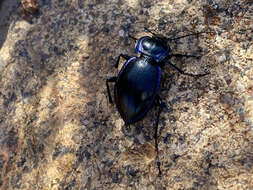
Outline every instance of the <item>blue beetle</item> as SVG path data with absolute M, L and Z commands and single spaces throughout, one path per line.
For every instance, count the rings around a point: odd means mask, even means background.
M 127 60 L 116 77 L 112 77 L 106 80 L 107 92 L 108 92 L 109 102 L 112 103 L 112 100 L 109 87 L 109 82 L 115 82 L 114 97 L 117 108 L 120 114 L 126 125 L 134 123 L 142 119 L 147 113 L 151 108 L 157 96 L 160 85 L 162 70 L 165 64 L 167 64 L 178 70 L 181 74 L 198 77 L 207 75 L 209 73 L 199 74 L 194 74 L 186 73 L 168 61 L 172 56 L 183 57 L 198 57 L 193 55 L 170 54 L 170 47 L 167 41 L 178 39 L 189 35 L 183 36 L 177 38 L 171 39 L 157 35 L 146 28 L 145 29 L 152 33 L 152 37 L 148 36 L 140 37 L 137 41 L 135 49 L 136 53 L 140 55 L 139 57 L 131 57 L 124 54 L 120 54 L 117 60 L 115 67 L 117 68 L 121 57 Z M 194 35 L 208 32 L 201 32 L 194 34 L 189 34 Z
M 151 36 L 144 36 L 138 39 L 131 37 L 137 41 L 135 49 L 136 53 L 140 56 L 129 56 L 125 54 L 120 54 L 115 65 L 116 69 L 118 67 L 121 57 L 125 59 L 126 61 L 117 76 L 108 78 L 106 81 L 107 91 L 110 103 L 113 103 L 109 87 L 109 83 L 115 83 L 114 92 L 114 99 L 119 112 L 126 125 L 129 125 L 142 119 L 151 108 L 155 101 L 157 101 L 160 108 L 157 115 L 155 135 L 155 140 L 157 155 L 158 156 L 157 130 L 162 106 L 162 103 L 157 94 L 159 90 L 161 79 L 162 70 L 165 64 L 167 64 L 171 66 L 181 74 L 196 77 L 204 76 L 210 73 L 196 74 L 186 73 L 168 61 L 172 56 L 181 57 L 198 57 L 193 55 L 171 54 L 170 51 L 169 41 L 175 40 L 192 35 L 197 35 L 203 33 L 210 33 L 208 32 L 201 32 L 178 37 L 176 38 L 168 38 L 160 36 L 146 28 L 144 29 L 153 35 Z M 159 174 L 161 174 L 159 161 L 158 163 Z

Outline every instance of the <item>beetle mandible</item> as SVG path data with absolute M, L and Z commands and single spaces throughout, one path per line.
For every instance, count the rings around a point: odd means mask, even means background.
M 202 77 L 210 73 L 198 74 L 187 73 L 168 61 L 172 57 L 193 57 L 197 58 L 199 56 L 182 54 L 171 54 L 171 50 L 169 42 L 175 40 L 193 35 L 197 35 L 203 33 L 214 33 L 212 32 L 200 32 L 186 35 L 174 38 L 168 38 L 157 34 L 146 28 L 143 28 L 153 36 L 144 36 L 138 39 L 131 36 L 136 42 L 135 50 L 139 57 L 122 54 L 119 55 L 114 68 L 118 68 L 120 58 L 124 58 L 126 61 L 117 76 L 111 77 L 106 80 L 107 91 L 110 103 L 113 103 L 111 94 L 110 92 L 109 83 L 115 83 L 114 90 L 114 101 L 120 114 L 126 125 L 132 124 L 144 118 L 147 113 L 156 101 L 159 106 L 156 122 L 155 133 L 155 146 L 157 154 L 156 158 L 158 161 L 158 150 L 157 133 L 160 114 L 162 110 L 162 102 L 157 94 L 159 90 L 160 86 L 162 70 L 166 64 L 177 70 L 181 74 L 196 77 Z M 160 176 L 161 173 L 160 166 L 160 162 L 157 162 Z

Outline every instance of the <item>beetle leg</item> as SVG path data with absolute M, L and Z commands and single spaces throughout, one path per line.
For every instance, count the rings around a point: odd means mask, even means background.
M 155 127 L 155 133 L 154 135 L 155 141 L 156 157 L 156 161 L 159 172 L 158 176 L 161 177 L 161 171 L 159 157 L 158 140 L 158 127 L 159 123 L 160 115 L 162 111 L 162 109 L 164 105 L 161 100 L 159 96 L 157 95 L 156 99 L 157 101 L 158 106 L 159 106 L 157 114 L 156 122 Z
M 178 71 L 179 73 L 185 75 L 195 77 L 200 77 L 210 74 L 209 72 L 202 74 L 195 74 L 187 73 L 182 70 L 171 63 L 169 62 L 165 62 L 168 64 Z
M 126 60 L 130 59 L 131 57 L 125 54 L 120 54 L 117 59 L 117 61 L 115 65 L 115 68 L 119 68 L 118 67 L 120 60 L 121 57 L 125 59 Z
M 112 82 L 116 82 L 117 78 L 118 77 L 111 77 L 107 79 L 106 79 L 107 93 L 109 98 L 109 102 L 112 104 L 113 103 L 110 91 L 109 84 L 107 83 Z

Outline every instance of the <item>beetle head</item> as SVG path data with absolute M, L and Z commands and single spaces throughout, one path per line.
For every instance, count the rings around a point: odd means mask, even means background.
M 149 37 L 150 36 L 145 36 L 143 37 L 142 37 L 137 41 L 135 49 L 136 51 L 136 53 L 144 54 L 149 56 L 155 59 L 156 62 L 161 62 L 168 54 L 170 50 L 170 48 L 167 42 L 163 39 L 157 36 Z

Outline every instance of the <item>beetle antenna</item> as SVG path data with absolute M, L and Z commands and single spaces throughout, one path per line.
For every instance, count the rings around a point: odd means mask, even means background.
M 217 33 L 213 31 L 203 32 L 199 32 L 185 35 L 174 38 L 170 38 L 162 36 L 160 36 L 152 31 L 146 27 L 144 27 L 144 30 L 150 33 L 154 36 L 156 37 L 165 39 L 169 41 L 177 40 L 183 38 L 190 36 L 197 35 L 205 33 L 210 33 L 215 34 Z
M 127 35 L 136 42 L 138 39 L 132 36 L 133 35 Z
M 211 33 L 215 34 L 217 33 L 211 31 L 209 32 L 199 32 L 186 35 L 177 37 L 175 38 L 167 38 L 167 40 L 172 41 L 172 40 L 176 40 L 190 36 L 197 35 L 205 33 Z
M 165 41 L 170 39 L 166 37 L 159 34 L 157 34 L 152 31 L 146 27 L 144 27 L 144 30 L 150 33 L 155 37 L 161 40 L 165 43 L 168 43 Z
M 151 30 L 146 27 L 144 27 L 144 30 L 147 32 L 151 33 L 153 36 L 158 37 L 160 37 L 155 33 L 151 31 Z

